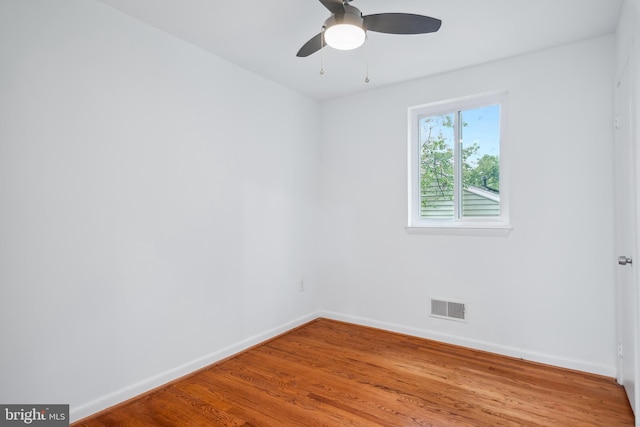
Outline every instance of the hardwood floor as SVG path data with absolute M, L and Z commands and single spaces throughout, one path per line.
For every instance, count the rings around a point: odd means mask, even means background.
M 319 319 L 231 358 L 130 401 L 74 424 L 78 427 L 123 426 L 475 426 L 633 426 L 633 415 L 623 390 L 614 379 L 562 369 L 403 335 L 325 319 Z

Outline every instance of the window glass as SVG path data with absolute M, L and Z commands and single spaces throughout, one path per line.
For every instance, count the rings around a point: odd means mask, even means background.
M 475 109 L 460 111 L 460 134 L 462 161 L 462 217 L 495 217 L 500 215 L 500 105 L 493 105 Z
M 454 188 L 454 114 L 441 115 L 424 117 L 419 120 L 420 160 L 420 176 L 421 202 L 420 218 L 453 218 L 454 214 L 453 204 Z

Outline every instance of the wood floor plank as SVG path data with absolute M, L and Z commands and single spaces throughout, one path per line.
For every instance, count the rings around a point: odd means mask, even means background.
M 525 361 L 423 339 L 325 319 L 318 319 L 279 337 L 152 392 L 74 424 L 78 427 L 128 426 L 472 426 L 633 426 L 634 418 L 623 389 L 613 379 Z

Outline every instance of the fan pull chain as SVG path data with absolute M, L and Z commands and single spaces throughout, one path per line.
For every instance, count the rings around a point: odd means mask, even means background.
M 320 56 L 320 70 L 319 74 L 324 77 L 325 73 L 323 66 L 323 57 L 324 37 L 324 31 L 325 29 L 324 26 L 321 32 L 321 37 Z
M 366 74 L 364 82 L 367 83 L 369 83 L 369 64 L 368 45 L 368 36 L 369 35 L 365 34 L 365 50 L 366 70 Z

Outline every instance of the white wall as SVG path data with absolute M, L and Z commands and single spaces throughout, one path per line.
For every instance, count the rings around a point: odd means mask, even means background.
M 638 43 L 640 35 L 640 29 L 638 25 L 640 21 L 640 0 L 624 0 L 620 14 L 616 36 L 617 44 L 617 70 L 620 71 L 626 60 L 629 56 L 629 54 L 633 49 L 636 61 L 640 50 Z
M 615 377 L 616 363 L 615 343 L 612 166 L 612 86 L 615 63 L 615 38 L 608 36 L 427 78 L 322 104 L 322 137 L 321 154 L 323 229 L 321 281 L 324 289 L 323 309 L 339 318 Z M 507 237 L 493 237 L 408 234 L 405 229 L 407 214 L 406 152 L 408 107 L 469 95 L 502 90 L 509 90 L 508 155 L 512 233 Z M 428 297 L 458 298 L 468 303 L 468 324 L 428 317 Z
M 311 318 L 317 309 L 314 241 L 319 185 L 319 104 L 250 73 L 97 2 L 82 0 L 0 0 L 0 342 L 0 403 L 70 403 L 74 420 L 232 353 Z M 300 279 L 305 278 L 306 292 L 298 292 Z

